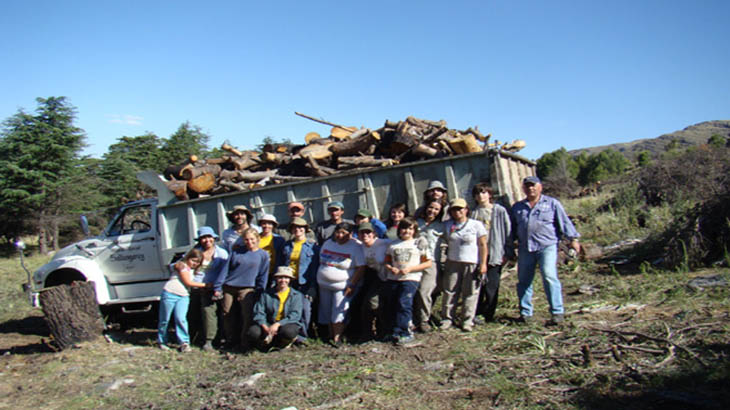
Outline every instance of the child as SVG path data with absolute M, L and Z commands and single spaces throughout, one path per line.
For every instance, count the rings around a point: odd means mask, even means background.
M 169 350 L 168 343 L 168 324 L 174 311 L 176 334 L 180 347 L 180 352 L 191 352 L 188 330 L 187 315 L 190 300 L 188 288 L 205 288 L 206 284 L 193 281 L 193 271 L 201 265 L 203 258 L 202 252 L 197 249 L 192 249 L 185 256 L 182 262 L 172 266 L 174 270 L 164 287 L 161 296 L 159 309 L 158 330 L 158 347 L 163 350 Z
M 414 296 L 418 289 L 423 271 L 431 266 L 433 257 L 428 250 L 427 242 L 419 238 L 417 240 L 418 224 L 412 217 L 406 217 L 398 223 L 398 233 L 399 239 L 391 244 L 386 253 L 385 264 L 390 291 L 396 300 L 395 323 L 393 334 L 398 345 L 405 345 L 414 341 L 414 336 L 410 329 Z

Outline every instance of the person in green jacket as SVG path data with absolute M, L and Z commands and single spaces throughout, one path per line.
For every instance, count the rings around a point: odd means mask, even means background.
M 274 275 L 276 286 L 262 293 L 253 310 L 253 319 L 254 323 L 248 330 L 247 335 L 250 341 L 263 351 L 273 347 L 286 348 L 296 339 L 300 329 L 300 324 L 303 308 L 303 294 L 289 286 L 294 276 L 290 267 L 280 265 Z

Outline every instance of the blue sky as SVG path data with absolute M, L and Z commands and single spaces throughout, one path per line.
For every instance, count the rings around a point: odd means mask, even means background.
M 520 153 L 531 159 L 564 146 L 569 149 L 651 138 L 703 121 L 730 118 L 730 1 L 559 1 L 373 1 L 355 3 L 336 1 L 288 1 L 266 2 L 228 1 L 60 1 L 4 0 L 0 7 L 0 120 L 12 116 L 20 108 L 33 112 L 36 97 L 65 96 L 78 109 L 77 125 L 86 131 L 88 147 L 84 153 L 99 157 L 120 137 L 152 133 L 167 138 L 186 120 L 210 134 L 212 147 L 227 141 L 242 149 L 254 147 L 266 136 L 300 142 L 310 130 L 327 135 L 329 128 L 293 115 L 298 111 L 341 124 L 379 128 L 386 119 L 401 120 L 408 116 L 447 121 L 450 127 L 462 129 L 475 125 L 500 141 L 524 139 L 528 147 Z

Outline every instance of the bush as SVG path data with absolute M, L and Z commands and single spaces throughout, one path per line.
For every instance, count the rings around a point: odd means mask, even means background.
M 667 202 L 671 204 L 684 200 L 695 202 L 703 202 L 722 194 L 730 181 L 730 149 L 723 147 L 712 147 L 705 145 L 693 150 L 687 150 L 683 154 L 665 158 L 641 169 L 637 176 L 639 187 L 649 205 L 657 205 Z

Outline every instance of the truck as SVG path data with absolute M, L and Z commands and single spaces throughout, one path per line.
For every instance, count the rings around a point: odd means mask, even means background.
M 441 181 L 448 190 L 449 198 L 464 198 L 471 202 L 471 188 L 478 182 L 489 182 L 502 203 L 509 205 L 522 198 L 521 183 L 523 178 L 535 174 L 535 163 L 518 155 L 497 149 L 490 149 L 483 152 L 438 158 L 386 167 L 357 170 L 295 182 L 261 187 L 250 190 L 188 200 L 178 200 L 164 183 L 162 176 L 148 171 L 139 173 L 136 178 L 157 191 L 157 197 L 127 203 L 121 207 L 105 229 L 97 236 L 87 238 L 66 247 L 56 253 L 52 260 L 34 272 L 25 286 L 32 304 L 39 306 L 38 295 L 45 288 L 80 281 L 93 282 L 101 312 L 128 313 L 148 311 L 158 302 L 163 287 L 170 275 L 169 264 L 192 247 L 198 227 L 212 226 L 219 234 L 229 226 L 225 213 L 237 205 L 246 205 L 255 215 L 272 214 L 280 221 L 288 221 L 287 204 L 296 201 L 306 205 L 305 217 L 313 227 L 327 218 L 327 203 L 340 200 L 345 206 L 345 217 L 353 217 L 359 208 L 368 208 L 377 218 L 393 204 L 403 202 L 413 211 L 421 205 L 423 193 L 431 180 Z

